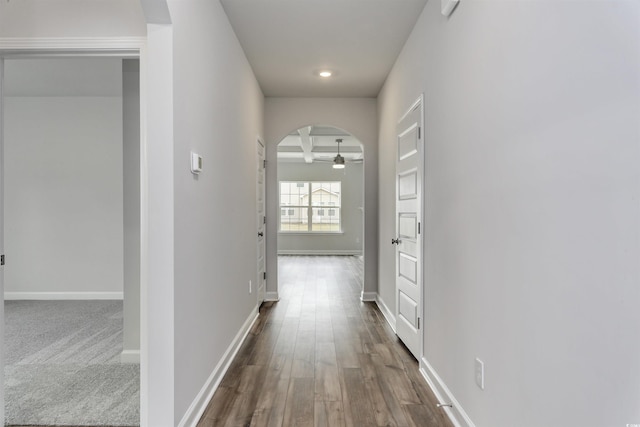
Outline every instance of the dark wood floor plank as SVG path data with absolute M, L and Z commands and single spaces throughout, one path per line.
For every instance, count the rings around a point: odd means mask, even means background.
M 225 390 L 225 394 L 232 394 L 232 396 L 227 396 L 226 401 L 220 403 L 225 405 L 218 411 L 214 409 L 206 411 L 203 417 L 212 425 L 236 426 L 238 425 L 243 426 L 249 424 L 253 415 L 265 379 L 266 371 L 266 366 L 245 365 L 241 369 L 238 385 L 234 390 Z
M 207 408 L 203 414 L 200 425 L 207 426 L 215 424 L 212 423 L 219 421 L 223 425 L 225 421 L 229 416 L 236 400 L 239 396 L 235 391 L 235 389 L 226 387 L 220 386 L 216 391 L 212 399 L 209 403 Z M 201 423 L 206 420 L 206 423 Z
M 285 408 L 283 426 L 309 427 L 313 427 L 314 421 L 314 378 L 291 378 Z
M 229 426 L 287 427 L 300 426 L 360 427 L 389 426 L 452 427 L 443 411 L 435 407 L 436 399 L 418 370 L 418 363 L 399 340 L 376 305 L 359 301 L 362 282 L 362 260 L 356 257 L 310 256 L 292 257 L 279 258 L 280 301 L 262 304 L 259 316 L 199 422 L 198 427 Z
M 422 403 L 416 393 L 411 382 L 407 377 L 403 369 L 396 367 L 383 365 L 379 367 L 378 373 L 382 378 L 385 381 L 390 385 L 391 389 L 398 400 L 402 404 L 418 404 Z
M 409 425 L 402 408 L 400 404 L 391 390 L 389 385 L 380 374 L 380 367 L 384 366 L 379 355 L 375 354 L 363 354 L 361 357 L 361 365 L 366 388 L 374 407 L 374 414 L 378 426 L 400 426 L 405 427 Z
M 338 401 L 315 401 L 314 422 L 314 427 L 345 427 L 344 411 L 342 407 L 342 402 Z
M 342 401 L 342 394 L 340 384 L 338 367 L 335 349 L 335 344 L 331 343 L 317 343 L 316 348 L 315 381 L 315 401 Z
M 348 399 L 350 410 L 348 416 L 352 421 L 354 426 L 375 426 L 377 424 L 374 418 L 374 409 L 371 401 L 368 396 L 365 386 L 361 368 L 343 368 L 344 388 L 343 401 Z
M 411 427 L 438 427 L 442 425 L 440 420 L 436 418 L 426 405 L 418 405 L 414 404 L 412 405 L 405 405 L 403 408 L 408 416 L 408 418 L 411 422 Z
M 315 331 L 303 330 L 299 330 L 296 339 L 291 376 L 295 378 L 314 378 L 315 368 Z
M 255 341 L 254 348 L 247 360 L 246 363 L 250 365 L 267 365 L 271 357 L 279 335 L 282 326 L 278 324 L 264 322 L 260 334 Z
M 257 403 L 251 422 L 251 426 L 260 427 L 265 426 L 281 426 L 284 419 L 284 410 L 287 399 L 290 377 L 280 377 L 277 375 L 268 375 L 262 392 Z
M 274 353 L 279 354 L 292 355 L 295 347 L 298 327 L 298 323 L 297 320 L 290 320 L 282 324 L 279 335 L 274 348 Z
M 332 343 L 334 342 L 333 328 L 332 323 L 330 318 L 320 318 L 316 317 L 316 343 L 323 343 L 327 342 Z

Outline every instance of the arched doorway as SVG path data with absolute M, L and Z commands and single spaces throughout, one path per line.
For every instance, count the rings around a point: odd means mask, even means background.
M 278 216 L 279 212 L 277 180 L 278 169 L 277 152 L 279 143 L 293 131 L 314 124 L 328 125 L 343 130 L 357 138 L 364 148 L 364 156 L 363 169 L 365 186 L 364 193 L 364 284 L 362 288 L 360 298 L 365 301 L 374 301 L 377 295 L 378 277 L 377 261 L 378 253 L 378 138 L 377 105 L 375 99 L 301 98 L 266 98 L 265 103 L 266 180 L 267 219 L 266 224 L 267 289 L 266 300 L 278 300 L 279 294 L 277 255 Z
M 278 256 L 297 255 L 327 255 L 356 257 L 355 265 L 362 266 L 364 253 L 364 146 L 356 137 L 338 127 L 319 125 L 310 125 L 292 131 L 281 140 L 277 148 L 277 189 L 278 193 L 277 246 Z

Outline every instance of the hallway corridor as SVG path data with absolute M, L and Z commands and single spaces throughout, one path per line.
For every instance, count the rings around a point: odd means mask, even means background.
M 385 426 L 447 427 L 452 426 L 440 409 L 436 409 L 436 400 L 418 371 L 418 364 L 399 341 L 374 303 L 363 303 L 359 300 L 362 277 L 362 259 L 350 256 L 285 256 L 279 258 L 280 302 L 263 304 L 259 317 L 199 422 L 198 427 L 223 426 L 352 426 L 356 427 Z

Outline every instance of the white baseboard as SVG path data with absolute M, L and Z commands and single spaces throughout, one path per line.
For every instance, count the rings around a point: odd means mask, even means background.
M 363 254 L 361 250 L 278 250 L 278 255 L 317 255 L 315 256 L 324 255 L 332 255 L 337 256 L 341 255 L 354 256 L 360 256 Z
M 124 364 L 139 364 L 140 362 L 140 350 L 123 350 L 120 356 L 120 362 Z
M 376 297 L 375 301 L 386 320 L 389 325 L 390 325 L 394 332 L 396 332 L 396 319 L 394 313 L 390 311 L 382 298 L 381 298 L 379 294 Z
M 265 295 L 265 301 L 279 301 L 279 296 L 277 291 L 275 292 L 266 292 Z
M 123 292 L 12 292 L 8 291 L 4 293 L 4 300 L 123 300 Z
M 369 301 L 367 302 L 375 301 L 376 299 L 377 293 L 375 292 L 368 292 L 362 291 L 361 294 L 361 298 L 360 296 L 361 301 Z
M 444 410 L 454 427 L 475 427 L 475 425 L 468 416 L 462 407 L 449 389 L 433 368 L 423 356 L 420 365 L 420 372 L 432 390 L 439 403 L 452 404 L 452 407 L 444 407 L 440 410 Z
M 234 339 L 194 400 L 180 421 L 177 427 L 196 427 L 199 420 L 213 396 L 230 365 L 240 348 L 254 323 L 257 319 L 259 314 L 256 307 L 238 332 Z

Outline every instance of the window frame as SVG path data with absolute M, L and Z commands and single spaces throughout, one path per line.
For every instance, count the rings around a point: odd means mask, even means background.
M 302 234 L 306 235 L 319 234 L 343 234 L 342 223 L 342 181 L 308 181 L 282 180 L 278 182 L 278 201 L 280 210 L 292 210 L 297 209 L 306 210 L 307 214 L 306 222 L 307 230 L 282 230 L 282 215 L 278 215 L 278 233 L 289 234 Z M 296 184 L 297 188 L 306 187 L 308 196 L 308 205 L 282 205 L 282 184 Z M 334 202 L 319 202 L 313 205 L 313 189 L 314 185 L 330 184 L 339 184 L 340 188 L 337 204 Z M 338 230 L 313 230 L 313 226 L 314 210 L 322 210 L 324 214 L 323 217 L 334 219 L 337 217 Z M 334 213 L 334 215 L 327 215 L 329 207 Z M 292 215 L 284 215 L 285 216 L 294 216 Z M 301 183 L 305 185 L 300 186 Z

